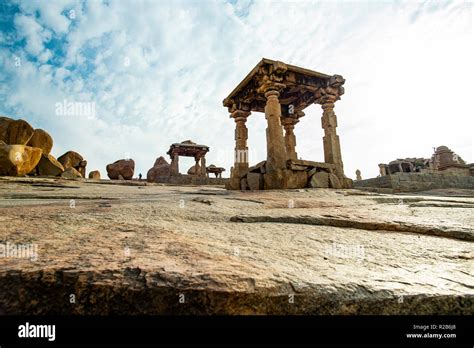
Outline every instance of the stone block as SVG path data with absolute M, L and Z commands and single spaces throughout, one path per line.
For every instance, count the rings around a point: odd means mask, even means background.
M 250 190 L 263 190 L 264 188 L 264 179 L 263 174 L 259 173 L 248 172 L 247 177 L 247 183 Z
M 325 172 L 318 172 L 311 176 L 311 177 L 308 183 L 308 186 L 314 188 L 329 188 L 329 174 Z
M 264 174 L 264 189 L 285 189 L 286 187 L 286 171 L 284 170 L 279 169 L 269 173 L 268 172 Z
M 341 182 L 338 177 L 334 174 L 330 173 L 329 176 L 329 184 L 330 188 L 339 189 L 343 188 L 343 186 Z
M 240 179 L 238 178 L 230 178 L 226 185 L 226 189 L 231 190 L 239 190 L 240 188 Z
M 266 171 L 265 167 L 266 165 L 266 161 L 261 161 L 255 165 L 248 168 L 248 172 L 256 173 L 260 173 L 264 174 Z
M 288 170 L 287 173 L 287 188 L 290 189 L 294 189 L 303 188 L 307 187 L 308 180 L 306 171 L 294 171 Z

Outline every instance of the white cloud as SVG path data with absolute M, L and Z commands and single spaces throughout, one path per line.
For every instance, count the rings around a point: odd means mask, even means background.
M 26 44 L 25 48 L 26 52 L 33 56 L 41 57 L 44 54 L 46 54 L 46 50 L 43 43 L 51 39 L 51 34 L 48 30 L 43 28 L 33 17 L 29 16 L 21 15 L 17 15 L 14 21 L 17 29 L 18 35 L 26 40 Z
M 77 2 L 73 0 L 50 0 L 46 1 L 42 0 L 30 0 L 28 1 L 17 1 L 18 5 L 23 13 L 34 16 L 38 13 L 40 18 L 39 19 L 44 26 L 58 34 L 63 34 L 67 32 L 70 23 L 68 10 L 75 9 L 73 5 Z
M 6 105 L 32 121 L 33 126 L 49 130 L 55 140 L 53 151 L 57 156 L 70 149 L 81 152 L 89 161 L 88 170 L 99 169 L 105 176 L 105 165 L 129 154 L 137 162 L 137 171 L 145 175 L 157 156 L 164 155 L 171 143 L 189 139 L 211 146 L 207 163 L 225 166 L 228 170 L 232 164 L 234 141 L 234 125 L 222 103 L 223 98 L 237 85 L 263 56 L 330 74 L 342 74 L 346 79 L 346 93 L 336 105 L 346 175 L 353 177 L 357 167 L 365 177 L 378 175 L 378 163 L 406 156 L 430 156 L 431 147 L 443 144 L 449 146 L 470 162 L 474 161 L 472 138 L 472 104 L 469 99 L 473 57 L 472 38 L 472 5 L 465 3 L 430 3 L 426 4 L 354 2 L 237 2 L 235 6 L 222 1 L 181 2 L 113 1 L 108 5 L 98 1 L 55 3 L 42 1 L 22 3 L 23 14 L 17 16 L 15 24 L 19 34 L 26 38 L 25 52 L 40 57 L 38 63 L 25 62 L 19 70 L 11 65 L 5 67 L 13 76 Z M 306 159 L 323 160 L 320 106 L 314 105 L 306 109 L 306 115 L 296 127 L 298 155 Z M 249 145 L 252 163 L 265 159 L 265 120 L 263 115 L 255 114 L 249 117 Z M 95 101 L 98 116 L 94 119 L 54 116 L 54 104 L 65 99 L 76 101 Z M 64 34 L 65 56 L 60 67 L 43 64 L 58 53 L 44 47 L 53 34 Z M 70 21 L 63 13 L 72 7 L 75 11 L 76 18 Z M 40 15 L 33 18 L 36 8 Z

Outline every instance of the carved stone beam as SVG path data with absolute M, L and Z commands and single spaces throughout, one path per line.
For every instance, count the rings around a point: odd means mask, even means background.
M 268 80 L 264 80 L 260 85 L 257 90 L 257 92 L 264 95 L 268 92 L 271 91 L 275 91 L 279 93 L 287 86 L 284 84 Z

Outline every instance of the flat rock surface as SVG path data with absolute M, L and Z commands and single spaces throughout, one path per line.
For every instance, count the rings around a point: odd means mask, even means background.
M 10 314 L 39 313 L 109 314 L 113 313 L 148 314 L 174 313 L 213 314 L 474 314 L 474 192 L 450 190 L 404 195 L 385 195 L 353 190 L 310 189 L 243 192 L 226 190 L 216 186 L 167 186 L 134 181 L 124 183 L 83 179 L 71 180 L 52 178 L 2 178 L 0 182 L 0 246 L 32 245 L 37 248 L 37 258 L 6 254 L 0 257 L 0 312 Z

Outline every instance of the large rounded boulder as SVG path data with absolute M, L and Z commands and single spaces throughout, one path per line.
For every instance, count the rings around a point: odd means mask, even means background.
M 147 172 L 147 181 L 150 182 L 157 182 L 158 178 L 161 177 L 169 177 L 170 175 L 170 164 L 165 160 L 163 156 L 160 156 L 155 162 L 154 166 Z
M 13 145 L 19 144 L 20 145 L 27 145 L 27 144 L 33 135 L 34 131 L 33 127 L 27 122 L 23 120 L 12 120 L 9 124 L 7 131 L 7 138 L 5 142 L 8 144 Z
M 42 154 L 42 149 L 17 144 L 13 145 L 8 145 L 4 142 L 0 140 L 0 175 L 15 176 L 22 176 L 32 172 L 39 162 Z
M 2 141 L 5 143 L 9 142 L 8 141 L 8 130 L 9 126 L 14 120 L 10 118 L 3 116 L 1 116 L 0 119 L 0 141 Z
M 202 168 L 198 165 L 195 165 L 191 166 L 188 170 L 187 174 L 190 175 L 198 175 L 200 173 L 201 169 Z
M 50 153 L 53 146 L 53 140 L 51 136 L 45 131 L 41 129 L 35 129 L 33 134 L 27 145 L 32 147 L 36 147 L 42 149 L 43 153 L 44 154 L 48 154 Z
M 65 169 L 63 173 L 61 175 L 62 178 L 67 179 L 75 179 L 82 178 L 82 176 L 75 168 L 71 167 L 66 169 Z
M 100 180 L 101 178 L 100 171 L 96 170 L 92 171 L 91 171 L 88 176 L 89 179 Z
M 122 159 L 116 161 L 113 163 L 107 165 L 106 168 L 108 177 L 113 180 L 118 180 L 120 175 L 123 179 L 127 180 L 131 180 L 133 178 L 135 163 L 132 159 Z
M 70 168 L 74 168 L 79 167 L 82 161 L 84 160 L 82 156 L 78 153 L 74 151 L 69 151 L 64 154 L 60 156 L 57 160 L 62 164 L 65 169 Z
M 39 162 L 36 168 L 36 173 L 41 176 L 57 176 L 63 173 L 64 172 L 64 168 L 60 162 L 50 154 L 46 153 L 43 153 Z
M 63 165 L 64 169 L 73 168 L 77 170 L 80 174 L 83 178 L 84 176 L 85 178 L 87 161 L 83 159 L 83 156 L 78 153 L 74 151 L 69 151 L 64 154 L 58 158 L 58 161 Z

